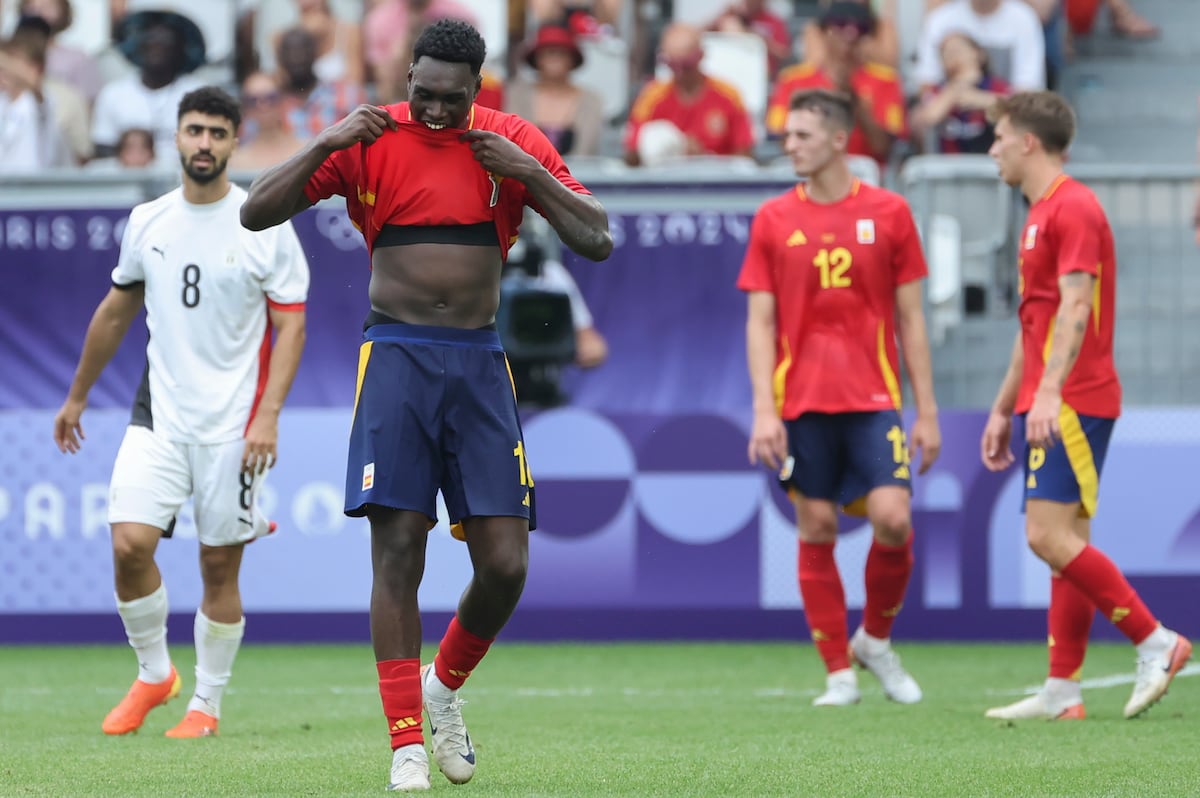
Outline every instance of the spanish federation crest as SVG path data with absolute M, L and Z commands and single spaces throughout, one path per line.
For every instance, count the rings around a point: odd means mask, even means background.
M 875 227 L 873 219 L 858 219 L 856 222 L 856 239 L 859 244 L 873 244 L 875 240 Z
M 1035 247 L 1038 228 L 1038 224 L 1031 224 L 1026 229 L 1024 239 L 1024 249 L 1029 250 L 1033 249 Z

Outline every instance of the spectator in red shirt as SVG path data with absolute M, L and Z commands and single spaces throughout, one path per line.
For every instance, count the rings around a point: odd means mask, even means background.
M 862 60 L 859 47 L 875 28 L 876 18 L 867 5 L 847 0 L 838 0 L 822 12 L 819 22 L 824 44 L 822 60 L 799 65 L 783 70 L 768 106 L 766 127 L 771 136 L 781 136 L 792 95 L 803 89 L 830 89 L 848 94 L 853 99 L 855 124 L 848 143 L 847 155 L 867 155 L 886 163 L 894 139 L 907 135 L 903 92 L 898 75 L 891 67 Z
M 475 104 L 496 110 L 502 110 L 505 103 L 504 83 L 495 73 L 485 68 L 481 70 L 481 84 L 475 99 Z
M 927 90 L 913 116 L 913 130 L 919 137 L 928 132 L 936 133 L 938 153 L 987 153 L 993 140 L 993 127 L 987 118 L 987 112 L 1001 96 L 1012 93 L 1008 82 L 989 74 L 987 52 L 966 33 L 951 33 L 943 39 L 940 47 L 943 69 L 947 77 L 942 83 Z
M 673 123 L 685 140 L 682 155 L 750 155 L 754 144 L 752 125 L 736 87 L 702 73 L 700 66 L 703 55 L 699 28 L 683 23 L 674 23 L 664 31 L 659 50 L 659 60 L 670 68 L 673 78 L 667 81 L 655 80 L 642 89 L 634 103 L 625 127 L 624 144 L 626 161 L 632 165 L 642 163 L 638 151 L 638 138 L 646 122 L 661 120 Z
M 787 22 L 766 8 L 766 0 L 741 0 L 728 6 L 709 28 L 714 31 L 737 32 L 747 32 L 756 34 L 764 40 L 767 49 L 769 78 L 773 80 L 783 66 L 793 60 L 792 39 Z

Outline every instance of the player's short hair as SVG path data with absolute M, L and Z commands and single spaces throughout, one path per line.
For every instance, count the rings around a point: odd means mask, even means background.
M 1032 91 L 1016 93 L 999 99 L 988 112 L 988 119 L 994 123 L 1007 116 L 1013 126 L 1032 133 L 1040 142 L 1047 153 L 1060 154 L 1066 151 L 1074 138 L 1076 127 L 1076 116 L 1068 102 L 1060 95 L 1051 91 Z
M 854 111 L 852 99 L 846 94 L 825 89 L 806 89 L 795 92 L 790 98 L 789 107 L 791 111 L 811 111 L 821 116 L 834 128 L 848 132 L 854 128 Z
M 205 86 L 187 93 L 181 100 L 178 108 L 177 123 L 186 113 L 194 111 L 209 115 L 223 117 L 231 121 L 235 134 L 239 127 L 241 120 L 240 104 L 229 93 L 216 86 Z
M 479 75 L 486 56 L 486 44 L 480 33 L 469 23 L 454 19 L 441 19 L 431 24 L 422 31 L 414 44 L 413 51 L 413 64 L 417 63 L 423 56 L 450 63 L 466 63 L 470 68 L 472 75 Z

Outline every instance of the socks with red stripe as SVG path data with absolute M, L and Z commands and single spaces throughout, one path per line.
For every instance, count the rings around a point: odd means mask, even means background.
M 456 615 L 451 621 L 441 642 L 434 660 L 434 665 L 437 677 L 450 691 L 459 689 L 473 670 L 486 654 L 493 640 L 479 637 L 464 628 Z
M 379 689 L 393 750 L 412 744 L 423 744 L 422 719 L 422 691 L 420 679 L 420 659 L 404 659 L 400 660 L 387 660 L 376 662 L 379 678 Z
M 1080 680 L 1091 626 L 1095 613 L 1095 606 L 1084 593 L 1067 579 L 1059 575 L 1052 575 L 1048 622 L 1049 677 L 1055 679 Z
M 850 668 L 848 649 L 847 612 L 844 592 L 834 555 L 834 544 L 805 543 L 801 541 L 799 545 L 798 566 L 798 583 L 804 606 L 804 613 L 816 647 L 829 673 Z
M 1075 586 L 1124 634 L 1135 644 L 1141 643 L 1157 629 L 1157 621 L 1121 572 L 1109 558 L 1093 546 L 1087 545 L 1062 571 L 1062 575 Z
M 913 537 L 912 532 L 902 546 L 887 546 L 874 539 L 869 551 L 865 568 L 865 586 L 866 596 L 862 622 L 865 633 L 872 637 L 882 639 L 890 638 L 892 627 L 903 603 L 914 562 L 912 543 Z

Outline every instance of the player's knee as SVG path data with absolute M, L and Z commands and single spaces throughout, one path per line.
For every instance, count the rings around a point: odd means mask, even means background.
M 838 527 L 838 518 L 836 509 L 832 503 L 804 501 L 797 503 L 797 524 L 800 539 L 806 543 L 827 544 L 836 542 Z
M 907 508 L 891 508 L 881 513 L 873 522 L 874 537 L 880 543 L 887 546 L 903 546 L 908 540 L 912 532 L 911 517 Z
M 491 589 L 506 592 L 518 592 L 522 590 L 526 579 L 528 564 L 526 552 L 518 550 L 491 552 L 489 557 L 476 566 L 476 578 Z
M 213 590 L 236 584 L 237 580 L 241 557 L 241 546 L 236 547 L 219 547 L 206 548 L 202 550 L 200 559 L 202 580 L 206 589 Z
M 1048 562 L 1052 560 L 1054 556 L 1056 535 L 1050 526 L 1032 521 L 1027 521 L 1026 528 L 1026 537 L 1030 550 L 1041 559 Z
M 154 561 L 155 543 L 147 540 L 146 536 L 133 533 L 118 526 L 113 528 L 112 541 L 114 564 L 118 571 L 130 573 L 141 571 L 152 566 Z

